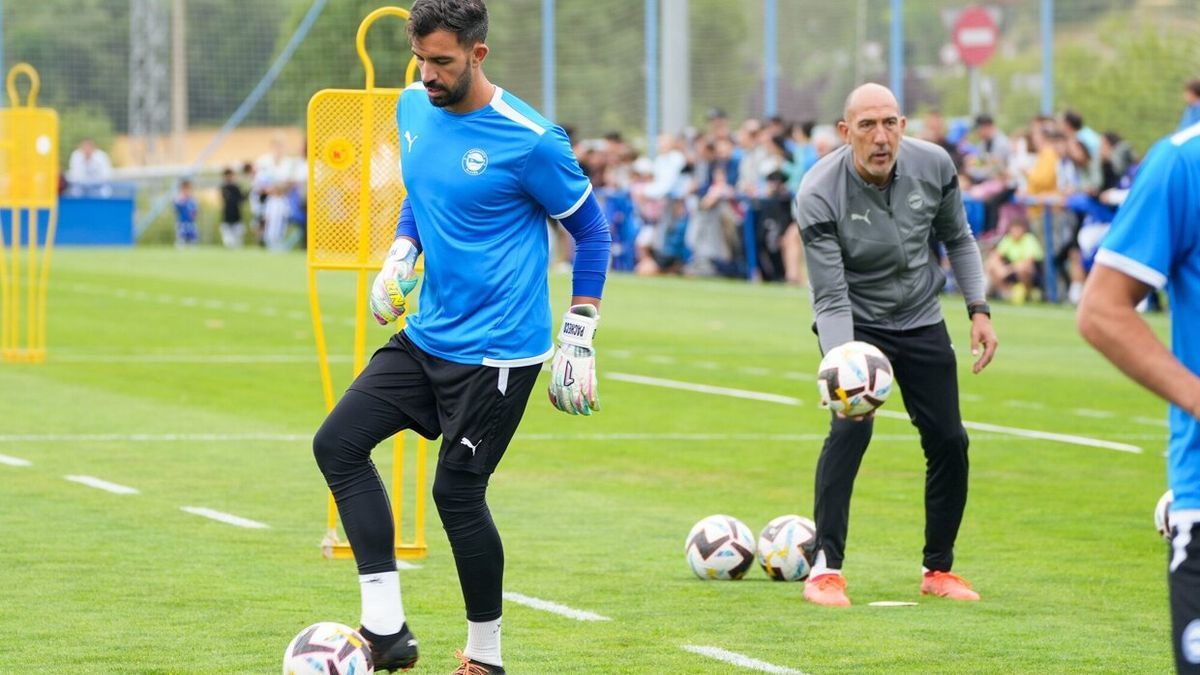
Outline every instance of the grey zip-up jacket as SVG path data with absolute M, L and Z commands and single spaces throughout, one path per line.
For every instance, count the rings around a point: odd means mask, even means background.
M 935 250 L 936 242 L 944 244 L 956 278 L 968 305 L 986 299 L 980 251 L 967 223 L 955 166 L 943 147 L 906 136 L 901 141 L 893 182 L 884 191 L 866 182 L 856 173 L 851 146 L 842 146 L 817 162 L 806 174 L 795 199 L 794 210 L 804 243 L 812 302 L 822 352 L 854 339 L 854 324 L 893 330 L 904 330 L 936 324 L 943 319 L 938 295 L 946 283 Z

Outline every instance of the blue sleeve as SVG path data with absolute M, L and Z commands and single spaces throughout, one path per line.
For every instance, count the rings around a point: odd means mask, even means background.
M 1097 258 L 1097 262 L 1116 269 L 1149 285 L 1159 288 L 1163 287 L 1175 262 L 1190 252 L 1194 245 L 1185 225 L 1189 204 L 1188 172 L 1181 159 L 1180 149 L 1168 140 L 1161 141 L 1153 147 L 1140 168 L 1126 200 L 1119 208 Z
M 414 241 L 418 252 L 422 250 L 421 242 L 410 200 L 406 198 L 402 204 L 395 232 L 396 237 L 406 236 Z
M 591 184 L 580 168 L 566 135 L 560 127 L 552 127 L 542 134 L 527 159 L 521 178 L 521 185 L 525 192 L 544 208 L 551 218 L 561 220 L 572 214 L 581 206 L 591 189 Z
M 611 235 L 606 218 L 594 195 L 589 190 L 583 203 L 572 213 L 561 220 L 562 225 L 574 238 L 576 245 L 573 273 L 573 296 L 579 296 L 601 298 L 611 251 Z

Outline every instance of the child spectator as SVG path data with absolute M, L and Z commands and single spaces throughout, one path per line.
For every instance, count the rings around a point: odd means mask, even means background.
M 1009 299 L 1015 304 L 1022 304 L 1033 287 L 1039 263 L 1044 259 L 1044 251 L 1040 241 L 1029 230 L 1028 222 L 1023 217 L 1013 217 L 1008 224 L 1008 231 L 1003 235 L 987 258 L 986 269 L 991 287 L 1001 297 Z
M 221 187 L 222 209 L 222 221 L 220 227 L 223 244 L 228 248 L 240 248 L 243 244 L 245 232 L 245 225 L 242 219 L 242 206 L 246 199 L 246 195 L 236 181 L 234 172 L 230 167 L 223 171 L 223 182 Z
M 198 207 L 191 190 L 191 182 L 187 179 L 180 181 L 179 192 L 174 202 L 176 213 L 177 225 L 176 247 L 182 248 L 194 245 L 198 242 L 198 234 L 196 222 Z

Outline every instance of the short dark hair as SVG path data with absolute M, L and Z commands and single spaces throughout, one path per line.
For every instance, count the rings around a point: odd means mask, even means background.
M 407 33 L 410 39 L 427 36 L 438 30 L 444 30 L 455 34 L 460 46 L 469 47 L 477 43 L 486 41 L 488 30 L 488 12 L 483 0 L 416 0 L 413 4 L 406 26 Z
M 1081 130 L 1084 125 L 1083 117 L 1077 112 L 1068 109 L 1062 114 L 1063 120 L 1067 126 L 1077 131 Z
M 1186 89 L 1191 92 L 1191 94 L 1195 96 L 1200 97 L 1200 79 L 1193 79 L 1188 82 L 1185 86 Z

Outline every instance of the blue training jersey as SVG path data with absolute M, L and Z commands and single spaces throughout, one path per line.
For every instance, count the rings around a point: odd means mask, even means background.
M 547 273 L 549 256 L 547 218 L 564 219 L 581 206 L 591 191 L 590 182 L 580 169 L 565 132 L 515 96 L 497 87 L 489 104 L 470 113 L 457 114 L 432 105 L 420 81 L 402 91 L 397 109 L 403 176 L 425 256 L 425 271 L 417 313 L 409 318 L 406 333 L 418 347 L 433 355 L 456 363 L 501 366 L 533 365 L 552 355 L 551 320 Z
M 1196 124 L 1156 143 L 1140 168 L 1127 199 L 1121 206 L 1096 258 L 1096 263 L 1114 268 L 1155 288 L 1166 288 L 1169 294 L 1172 319 L 1171 338 L 1173 354 L 1193 373 L 1200 373 L 1200 290 L 1200 124 Z M 1169 412 L 1170 434 L 1168 457 L 1168 481 L 1174 492 L 1172 511 L 1200 509 L 1200 423 L 1185 411 L 1172 405 Z

